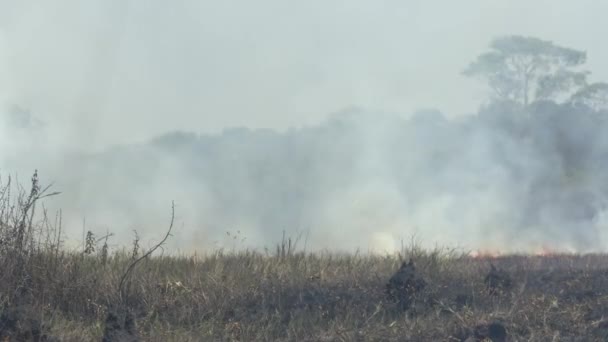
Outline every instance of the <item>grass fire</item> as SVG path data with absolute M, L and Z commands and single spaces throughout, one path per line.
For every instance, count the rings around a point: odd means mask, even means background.
M 67 0 L 63 1 L 0 1 L 0 342 L 149 342 L 214 341 L 345 342 L 349 341 L 548 342 L 608 341 L 608 28 L 608 1 L 473 0 L 469 1 L 192 1 Z
M 67 250 L 62 247 L 61 218 L 52 222 L 46 212 L 38 222 L 33 219 L 41 199 L 58 194 L 41 186 L 35 173 L 30 191 L 13 195 L 5 185 L 0 192 L 0 266 L 3 274 L 0 280 L 0 338 L 4 341 L 243 341 L 266 340 L 339 341 L 343 340 L 426 341 L 513 341 L 577 340 L 582 335 L 586 341 L 605 341 L 608 337 L 608 256 L 601 254 L 561 254 L 544 249 L 536 255 L 519 255 L 494 252 L 470 253 L 444 249 L 425 250 L 413 244 L 392 255 L 361 254 L 309 253 L 298 247 L 298 240 L 282 236 L 275 251 L 217 251 L 203 255 L 163 255 L 162 246 L 171 236 L 175 214 L 170 212 L 166 234 L 148 249 L 142 247 L 136 235 L 131 247 L 108 253 L 108 236 L 97 238 L 91 233 L 87 234 L 80 249 Z

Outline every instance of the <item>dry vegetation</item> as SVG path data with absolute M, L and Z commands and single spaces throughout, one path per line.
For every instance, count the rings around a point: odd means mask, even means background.
M 42 223 L 32 223 L 37 201 L 45 194 L 34 177 L 31 191 L 16 194 L 12 202 L 8 184 L 0 189 L 0 341 L 13 341 L 266 341 L 480 341 L 488 337 L 496 341 L 604 341 L 608 339 L 608 256 L 604 255 L 478 258 L 443 250 L 425 251 L 412 246 L 393 256 L 314 254 L 301 253 L 285 239 L 274 253 L 243 252 L 227 253 L 220 251 L 204 256 L 148 256 L 137 247 L 117 253 L 109 253 L 102 240 L 89 235 L 88 244 L 80 251 L 67 251 L 61 247 L 60 219 L 53 223 L 41 209 Z M 414 259 L 415 265 L 401 263 Z

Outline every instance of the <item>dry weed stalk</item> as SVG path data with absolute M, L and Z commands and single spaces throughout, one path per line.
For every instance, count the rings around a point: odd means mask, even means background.
M 144 259 L 148 257 L 164 244 L 167 240 L 171 234 L 173 228 L 175 217 L 175 205 L 172 201 L 171 213 L 171 217 L 169 227 L 165 235 L 160 242 L 152 247 L 145 253 L 140 257 L 131 262 L 127 268 L 124 272 L 119 283 L 118 288 L 119 298 L 125 298 L 124 287 L 125 283 L 136 265 Z

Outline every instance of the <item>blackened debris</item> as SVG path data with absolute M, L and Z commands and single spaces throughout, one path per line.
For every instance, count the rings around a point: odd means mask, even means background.
M 513 283 L 511 278 L 509 274 L 505 271 L 501 269 L 496 268 L 495 265 L 491 264 L 491 268 L 489 272 L 486 276 L 484 282 L 490 294 L 498 294 L 511 288 Z
M 408 263 L 403 262 L 400 268 L 389 280 L 387 286 L 387 294 L 390 300 L 398 303 L 401 309 L 406 310 L 410 307 L 417 294 L 425 288 L 427 284 L 425 280 L 416 272 L 416 267 L 411 259 Z

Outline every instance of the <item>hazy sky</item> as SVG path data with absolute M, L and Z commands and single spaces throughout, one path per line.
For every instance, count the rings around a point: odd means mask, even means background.
M 280 129 L 319 122 L 331 113 L 353 105 L 407 114 L 420 107 L 437 107 L 451 116 L 473 111 L 484 97 L 483 87 L 458 74 L 485 47 L 492 37 L 502 34 L 520 34 L 536 36 L 589 52 L 588 66 L 597 79 L 608 80 L 608 49 L 606 45 L 608 2 L 593 0 L 564 1 L 550 0 L 468 0 L 462 1 L 406 0 L 210 1 L 111 0 L 87 1 L 0 1 L 0 98 L 5 107 L 15 105 L 29 109 L 42 120 L 49 122 L 64 142 L 97 148 L 109 143 L 138 141 L 171 129 L 217 132 L 228 126 L 269 127 Z

